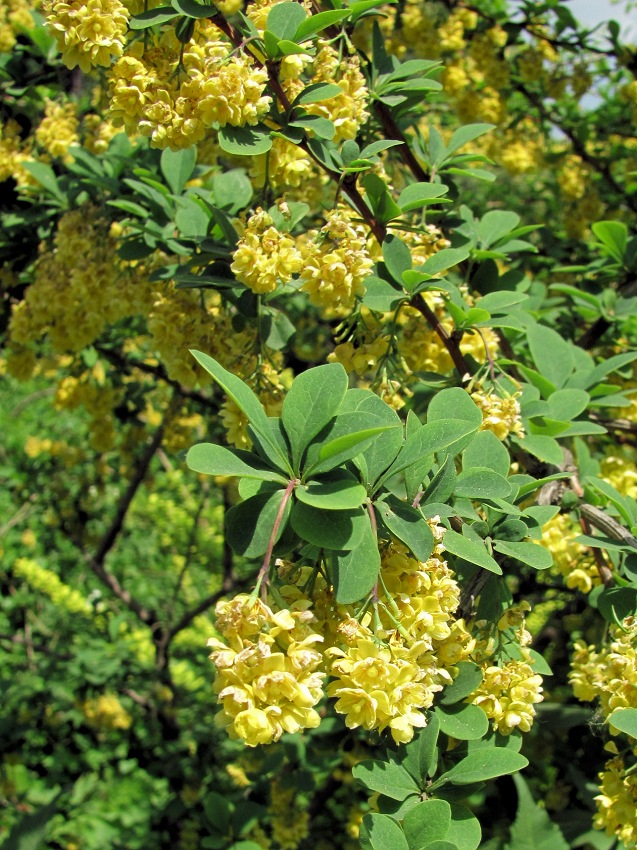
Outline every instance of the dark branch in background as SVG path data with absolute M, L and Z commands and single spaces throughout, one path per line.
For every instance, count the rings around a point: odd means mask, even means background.
M 96 351 L 118 369 L 130 373 L 136 369 L 152 376 L 172 387 L 182 398 L 190 399 L 218 413 L 219 403 L 213 399 L 193 390 L 188 389 L 169 377 L 162 366 L 157 366 L 132 358 L 124 356 L 121 352 L 97 344 L 93 344 Z
M 580 338 L 576 344 L 581 347 L 587 350 L 593 347 L 596 343 L 612 325 L 612 322 L 601 315 L 593 324 Z M 623 297 L 630 297 L 637 292 L 637 280 L 623 281 L 617 288 L 617 294 Z
M 620 203 L 632 211 L 637 213 L 637 202 L 632 200 L 626 193 L 622 186 L 615 180 L 609 166 L 589 153 L 586 149 L 584 142 L 578 137 L 573 129 L 566 124 L 557 116 L 547 109 L 539 97 L 528 89 L 522 82 L 515 83 L 515 88 L 537 109 L 540 117 L 552 124 L 562 132 L 569 140 L 575 153 L 601 177 L 607 184 L 621 199 Z
M 202 600 L 192 609 L 184 613 L 178 621 L 167 630 L 167 643 L 188 625 L 198 616 L 214 605 L 224 596 L 237 587 L 237 581 L 233 564 L 233 553 L 224 534 L 222 562 L 223 578 L 221 588 Z M 224 487 L 224 512 L 228 511 L 231 505 L 227 491 Z
M 425 300 L 422 294 L 418 294 L 411 300 L 410 304 L 422 314 L 430 326 L 435 332 L 443 343 L 455 366 L 460 376 L 461 382 L 471 375 L 471 370 L 460 349 L 459 340 L 455 334 L 449 334 Z
M 120 500 L 112 521 L 101 541 L 95 554 L 91 557 L 87 557 L 87 562 L 94 573 L 106 587 L 145 623 L 150 623 L 154 615 L 140 602 L 131 595 L 111 572 L 106 569 L 104 562 L 122 530 L 125 518 L 134 497 L 145 478 L 153 458 L 161 444 L 164 433 L 164 426 L 162 422 L 136 465 L 134 474 Z

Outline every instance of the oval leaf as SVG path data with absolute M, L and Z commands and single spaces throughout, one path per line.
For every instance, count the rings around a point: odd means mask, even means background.
M 215 475 L 234 476 L 286 483 L 286 479 L 278 473 L 266 467 L 258 456 L 251 453 L 235 449 L 230 449 L 216 444 L 202 443 L 191 447 L 186 456 L 186 463 L 191 470 L 202 474 Z
M 381 562 L 376 537 L 368 521 L 362 534 L 355 546 L 348 551 L 336 553 L 333 560 L 332 576 L 337 604 L 351 604 L 364 598 L 369 594 L 377 580 Z
M 517 772 L 528 765 L 528 760 L 517 752 L 499 747 L 484 747 L 471 753 L 443 775 L 433 784 L 437 787 L 450 782 L 456 785 L 466 785 Z
M 388 815 L 380 814 L 366 814 L 361 825 L 359 839 L 364 850 L 410 850 L 403 832 L 397 822 Z
M 302 454 L 312 440 L 330 421 L 336 414 L 346 393 L 348 384 L 347 374 L 341 363 L 331 363 L 307 370 L 296 377 L 283 402 L 281 417 L 291 448 L 294 468 L 298 470 Z M 279 7 L 275 6 L 272 11 Z

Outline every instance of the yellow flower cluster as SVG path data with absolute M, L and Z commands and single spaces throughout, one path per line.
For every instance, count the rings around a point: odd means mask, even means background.
M 219 37 L 219 31 L 212 23 L 197 21 L 193 38 L 184 46 L 176 38 L 173 30 L 167 31 L 145 48 L 142 42 L 133 42 L 109 72 L 109 92 L 112 123 L 123 127 L 131 136 L 139 132 L 149 137 L 152 147 L 180 149 L 203 141 L 214 124 L 235 126 L 254 125 L 269 109 L 271 98 L 264 94 L 268 71 L 256 65 L 248 54 L 231 52 L 231 44 Z
M 334 142 L 355 138 L 360 128 L 370 118 L 367 109 L 369 96 L 364 77 L 360 69 L 360 61 L 357 55 L 340 58 L 338 52 L 330 45 L 319 40 L 319 48 L 313 63 L 313 74 L 310 83 L 337 83 L 343 92 L 328 100 L 306 105 L 307 113 L 326 118 L 334 123 L 335 130 Z
M 87 372 L 78 378 L 74 376 L 67 376 L 59 381 L 55 398 L 55 404 L 58 409 L 76 409 L 81 406 L 89 413 L 90 419 L 89 427 L 91 447 L 98 452 L 105 452 L 114 448 L 117 432 L 113 411 L 123 395 L 123 391 L 93 380 L 91 374 Z
M 148 313 L 147 323 L 152 345 L 170 377 L 188 387 L 192 387 L 207 375 L 188 352 L 189 347 L 209 352 L 227 368 L 237 372 L 237 365 L 247 363 L 253 349 L 254 331 L 246 330 L 236 334 L 231 325 L 231 315 L 221 304 L 220 296 L 216 292 L 206 293 L 203 298 L 195 290 L 178 289 L 172 284 L 167 284 L 156 297 Z
M 302 289 L 308 293 L 312 303 L 323 308 L 352 308 L 356 296 L 364 294 L 363 282 L 370 272 L 373 263 L 366 246 L 367 233 L 365 227 L 353 221 L 354 214 L 349 208 L 340 207 L 327 213 L 327 220 L 319 234 L 310 233 L 314 238 L 302 247 L 302 268 L 300 276 L 303 282 Z
M 80 592 L 61 581 L 58 575 L 51 570 L 43 567 L 35 560 L 27 558 L 18 558 L 12 568 L 14 574 L 24 580 L 34 590 L 48 597 L 57 607 L 75 615 L 91 616 L 92 608 L 89 602 Z
M 392 543 L 383 555 L 381 574 L 383 591 L 378 608 L 379 622 L 371 629 L 371 614 L 367 614 L 360 624 L 349 615 L 337 628 L 344 646 L 334 646 L 326 651 L 326 657 L 332 659 L 328 673 L 334 678 L 327 688 L 327 695 L 336 698 L 335 710 L 344 714 L 347 727 L 383 730 L 388 728 L 397 744 L 408 742 L 413 736 L 415 728 L 426 726 L 426 719 L 421 710 L 431 706 L 435 694 L 452 681 L 453 668 L 461 660 L 469 656 L 475 644 L 462 620 L 455 620 L 453 615 L 458 606 L 459 589 L 451 571 L 440 557 L 443 545 L 439 542 L 434 553 L 425 564 L 410 557 L 403 544 Z M 443 530 L 431 522 L 440 542 Z
M 47 99 L 45 106 L 45 115 L 35 132 L 35 138 L 38 145 L 52 157 L 62 159 L 66 162 L 72 161 L 72 157 L 68 153 L 68 147 L 79 144 L 77 106 L 74 102 L 60 103 Z
M 552 554 L 554 563 L 553 569 L 557 569 L 565 578 L 567 587 L 576 588 L 583 592 L 587 593 L 600 584 L 599 572 L 592 556 L 587 553 L 587 548 L 575 542 L 575 538 L 580 532 L 579 528 L 568 515 L 560 513 L 543 526 L 541 542 Z
M 96 208 L 86 206 L 64 214 L 59 220 L 52 251 L 44 245 L 36 264 L 34 282 L 29 286 L 24 300 L 14 307 L 9 328 L 9 339 L 13 347 L 27 345 L 47 334 L 56 352 L 80 350 L 94 341 L 108 324 L 130 315 L 147 312 L 152 296 L 152 288 L 140 267 L 123 285 L 124 270 L 118 270 L 117 240 L 109 234 L 110 225 Z
M 637 773 L 634 768 L 627 768 L 623 758 L 619 755 L 606 762 L 605 769 L 599 776 L 601 782 L 599 795 L 595 799 L 598 810 L 593 821 L 594 828 L 606 831 L 607 836 L 615 836 L 622 842 L 624 847 L 629 848 L 637 846 Z
M 637 466 L 634 459 L 623 454 L 618 455 L 609 450 L 601 461 L 600 468 L 601 477 L 617 489 L 620 493 L 633 499 L 637 499 Z
M 94 66 L 109 66 L 113 57 L 122 55 L 128 25 L 129 15 L 125 6 L 118 0 L 44 0 L 43 7 L 47 25 L 55 36 L 65 65 L 70 68 L 78 67 L 87 74 Z
M 113 731 L 119 729 L 125 730 L 131 727 L 132 719 L 115 694 L 107 693 L 81 703 L 79 707 L 88 725 L 99 731 Z
M 494 730 L 509 736 L 516 728 L 525 733 L 529 731 L 533 723 L 536 713 L 534 705 L 542 701 L 542 677 L 534 672 L 530 663 L 522 660 L 512 660 L 502 666 L 483 666 L 483 681 L 468 701 L 481 707 L 492 722 Z
M 380 360 L 386 355 L 389 345 L 389 340 L 383 336 L 379 336 L 369 342 L 362 342 L 356 346 L 350 341 L 337 345 L 332 353 L 328 355 L 327 362 L 338 362 L 342 364 L 348 373 L 354 372 L 361 377 L 370 373 L 376 373 Z
M 311 181 L 316 182 L 319 176 L 317 167 L 300 147 L 283 138 L 275 137 L 271 148 L 269 152 L 253 158 L 250 174 L 255 186 L 260 189 L 264 186 L 266 179 L 266 173 L 272 191 L 277 194 L 292 188 L 297 189 L 302 186 L 303 198 L 307 203 L 306 194 L 306 186 Z
M 314 708 L 323 695 L 322 680 L 325 674 L 317 669 L 322 664 L 322 655 L 313 646 L 324 639 L 310 627 L 313 617 L 310 611 L 285 609 L 275 612 L 257 598 L 240 595 L 231 600 L 219 602 L 216 608 L 217 628 L 225 640 L 209 639 L 209 645 L 214 648 L 211 657 L 216 667 L 215 689 L 223 709 L 216 719 L 220 726 L 225 727 L 232 738 L 242 738 L 250 747 L 279 740 L 284 731 L 293 732 L 318 726 L 321 718 Z
M 15 45 L 17 36 L 21 30 L 32 30 L 34 23 L 32 13 L 36 4 L 27 0 L 5 0 L 0 7 L 0 52 L 9 53 Z
M 288 283 L 303 266 L 303 259 L 292 238 L 279 232 L 273 223 L 272 217 L 260 208 L 248 220 L 243 234 L 234 253 L 231 268 L 237 279 L 258 294 L 264 294 L 274 291 L 279 283 Z
M 471 393 L 471 398 L 483 413 L 483 422 L 479 430 L 488 430 L 495 434 L 500 440 L 505 440 L 511 433 L 519 437 L 524 437 L 524 431 L 520 415 L 520 405 L 515 396 L 503 398 L 494 393 L 478 390 Z
M 25 142 L 21 139 L 21 127 L 15 120 L 9 120 L 4 124 L 0 121 L 0 183 L 10 178 L 14 178 L 19 188 L 34 184 L 34 180 L 28 171 L 22 166 L 26 162 L 33 161 L 34 158 L 31 151 L 31 139 Z
M 637 708 L 637 620 L 634 616 L 623 620 L 623 628 L 612 624 L 609 629 L 610 643 L 598 650 L 592 645 L 586 645 L 582 640 L 575 643 L 571 670 L 569 677 L 575 696 L 580 700 L 591 701 L 598 697 L 603 714 L 607 718 L 616 708 Z

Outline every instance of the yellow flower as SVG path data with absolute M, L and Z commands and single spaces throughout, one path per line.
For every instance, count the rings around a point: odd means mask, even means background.
M 367 249 L 365 228 L 352 222 L 353 214 L 347 207 L 341 207 L 326 214 L 327 221 L 321 230 L 320 235 L 314 233 L 315 239 L 303 246 L 303 257 L 301 274 L 302 288 L 309 296 L 312 303 L 325 308 L 352 307 L 356 296 L 364 293 L 363 282 L 370 272 L 373 264 Z
M 471 398 L 482 411 L 483 415 L 483 422 L 479 430 L 488 430 L 495 434 L 500 440 L 504 440 L 512 433 L 519 437 L 524 437 L 524 432 L 520 412 L 520 406 L 515 395 L 503 398 L 494 393 L 488 393 L 480 390 L 471 393 Z
M 44 0 L 43 7 L 48 27 L 53 31 L 62 54 L 62 60 L 68 68 L 79 66 L 84 73 L 88 73 L 94 66 L 110 66 L 112 57 L 122 55 L 128 24 L 128 11 L 119 0 Z
M 284 732 L 293 732 L 318 726 L 320 718 L 314 707 L 322 696 L 322 655 L 313 646 L 324 639 L 312 630 L 309 624 L 313 619 L 311 612 L 285 609 L 276 613 L 260 600 L 240 594 L 231 601 L 221 601 L 217 606 L 217 628 L 225 640 L 210 639 L 209 644 L 214 650 L 210 656 L 217 669 L 214 686 L 223 709 L 216 719 L 217 723 L 226 728 L 231 738 L 242 738 L 249 747 L 277 741 Z
M 608 836 L 615 836 L 622 842 L 625 847 L 635 847 L 637 843 L 637 774 L 633 771 L 628 771 L 622 758 L 617 756 L 606 763 L 604 772 L 599 775 L 601 781 L 600 794 L 595 799 L 598 811 L 594 818 L 593 824 L 596 829 L 604 830 Z
M 530 730 L 536 713 L 534 705 L 542 701 L 542 677 L 534 673 L 530 664 L 524 661 L 512 660 L 502 667 L 494 666 L 483 666 L 483 681 L 468 701 L 482 708 L 492 721 L 494 730 L 508 736 L 515 728 L 525 733 Z
M 303 263 L 302 258 L 292 238 L 279 232 L 274 226 L 271 216 L 259 208 L 256 213 L 249 218 L 243 235 L 234 253 L 231 268 L 238 280 L 257 293 L 262 294 L 274 291 L 279 283 L 288 283 L 294 274 L 301 270 Z

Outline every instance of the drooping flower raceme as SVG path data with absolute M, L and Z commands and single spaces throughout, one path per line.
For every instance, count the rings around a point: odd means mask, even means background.
M 78 67 L 87 74 L 94 66 L 110 66 L 113 57 L 122 56 L 129 17 L 126 7 L 118 0 L 45 0 L 43 7 L 47 25 L 55 36 L 65 65 L 70 68 Z
M 310 611 L 284 609 L 275 613 L 259 599 L 242 594 L 229 601 L 221 601 L 216 607 L 217 627 L 224 640 L 211 638 L 209 644 L 213 649 L 211 656 L 217 670 L 215 688 L 222 710 L 217 716 L 217 722 L 228 730 L 230 737 L 243 739 L 248 746 L 276 742 L 284 732 L 293 732 L 318 726 L 320 718 L 314 707 L 323 695 L 322 682 L 324 675 L 319 669 L 323 659 L 315 645 L 324 639 L 310 627 L 313 617 Z
M 234 254 L 231 269 L 239 280 L 255 292 L 261 294 L 272 292 L 279 283 L 288 283 L 293 275 L 301 270 L 303 261 L 293 239 L 277 230 L 270 215 L 260 209 L 249 218 L 243 235 L 238 244 Z

